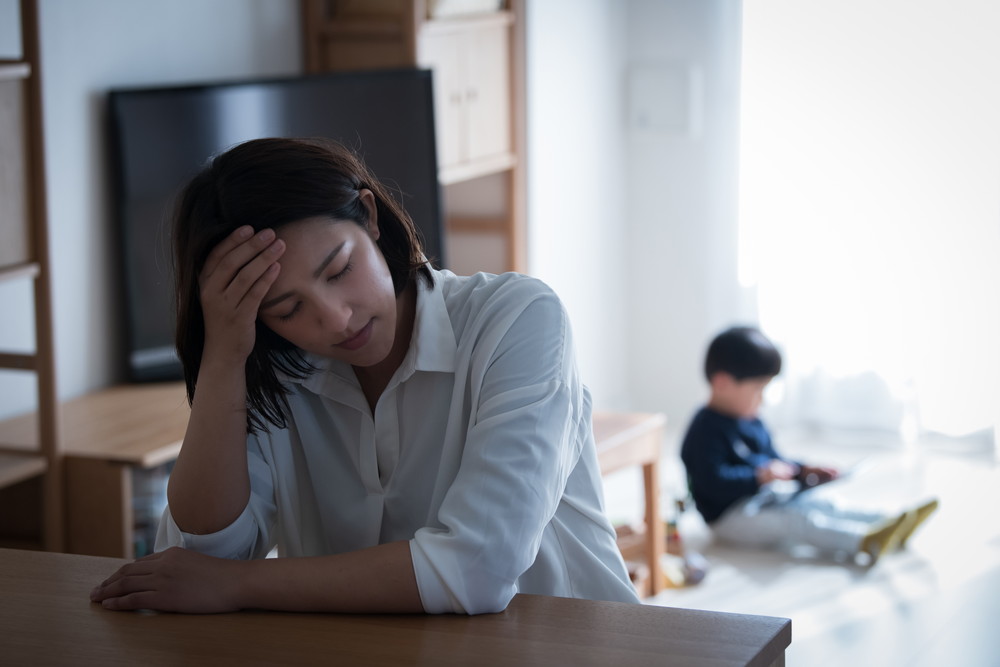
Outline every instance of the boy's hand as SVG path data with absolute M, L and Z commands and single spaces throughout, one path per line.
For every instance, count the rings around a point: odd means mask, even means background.
M 759 485 L 763 485 L 778 480 L 790 480 L 795 479 L 799 471 L 798 467 L 787 462 L 777 459 L 773 459 L 766 464 L 759 466 L 756 470 L 756 478 Z
M 799 480 L 806 486 L 814 486 L 832 481 L 839 476 L 839 472 L 836 468 L 825 466 L 817 466 L 803 465 L 798 476 Z

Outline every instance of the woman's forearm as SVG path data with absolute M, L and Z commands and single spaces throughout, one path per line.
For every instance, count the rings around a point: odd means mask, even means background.
M 279 558 L 238 562 L 238 608 L 287 611 L 343 612 L 348 613 L 421 613 L 423 609 L 415 577 L 408 541 L 399 541 L 343 554 L 305 558 Z
M 204 363 L 200 372 L 189 421 L 181 451 L 169 479 L 168 498 L 171 514 L 180 529 L 186 532 L 200 534 L 216 532 L 231 524 L 244 509 L 249 498 L 250 488 L 246 449 L 246 414 L 245 372 L 242 365 Z
M 308 612 L 379 613 L 418 613 L 423 611 L 410 554 L 408 542 L 395 542 L 344 554 L 306 558 L 281 558 L 245 561 L 211 557 L 190 550 L 174 547 L 124 565 L 92 590 L 91 600 L 113 610 L 148 609 L 188 613 L 216 613 L 250 609 Z

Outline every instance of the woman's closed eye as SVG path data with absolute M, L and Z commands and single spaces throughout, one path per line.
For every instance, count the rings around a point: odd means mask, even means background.
M 343 269 L 338 272 L 331 275 L 327 277 L 327 282 L 334 282 L 342 278 L 352 270 L 353 266 L 352 262 L 348 262 Z
M 280 321 L 288 321 L 299 311 L 301 306 L 301 302 L 296 302 L 290 311 L 285 314 L 277 316 Z
M 353 264 L 348 262 L 343 269 L 328 276 L 325 280 L 329 283 L 336 282 L 348 274 L 353 269 Z M 302 302 L 298 300 L 287 313 L 277 316 L 280 321 L 288 321 L 294 317 L 296 313 L 300 310 Z

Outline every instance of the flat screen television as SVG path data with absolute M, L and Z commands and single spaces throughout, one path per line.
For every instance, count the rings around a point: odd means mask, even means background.
M 170 219 L 177 193 L 211 156 L 241 142 L 260 137 L 326 137 L 340 141 L 356 151 L 380 180 L 389 185 L 420 229 L 428 256 L 438 266 L 444 265 L 440 195 L 436 159 L 431 74 L 428 70 L 409 69 L 334 74 L 177 87 L 115 89 L 109 92 L 110 142 L 124 306 L 122 317 L 125 344 L 123 364 L 132 382 L 176 380 L 183 376 L 174 345 L 175 318 L 170 233 Z

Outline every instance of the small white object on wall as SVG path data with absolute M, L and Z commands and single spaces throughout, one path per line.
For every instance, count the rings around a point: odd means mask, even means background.
M 702 123 L 702 89 L 700 72 L 689 64 L 674 62 L 631 65 L 628 74 L 628 120 L 630 129 L 641 132 L 659 134 L 677 138 L 695 139 L 700 135 Z

